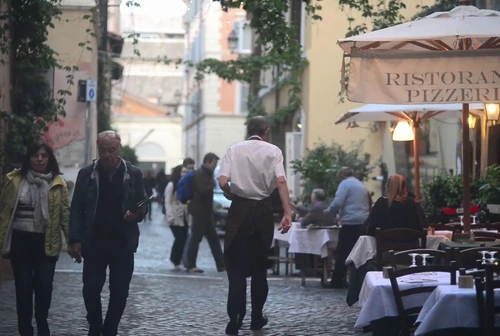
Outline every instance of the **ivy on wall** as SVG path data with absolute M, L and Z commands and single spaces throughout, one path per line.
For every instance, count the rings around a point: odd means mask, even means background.
M 0 52 L 4 59 L 9 58 L 10 62 L 2 62 L 1 67 L 10 66 L 11 74 L 11 111 L 0 111 L 1 116 L 8 130 L 7 135 L 8 140 L 3 143 L 1 163 L 3 169 L 15 166 L 19 163 L 28 144 L 40 138 L 43 131 L 47 130 L 48 124 L 57 121 L 59 117 L 65 117 L 64 108 L 67 96 L 71 94 L 68 86 L 73 85 L 73 72 L 78 68 L 69 66 L 63 67 L 57 60 L 57 53 L 46 44 L 49 29 L 54 27 L 53 21 L 61 19 L 60 0 L 0 0 L 0 6 L 8 8 L 0 14 Z M 46 78 L 56 69 L 63 69 L 67 71 L 68 90 L 60 90 L 54 98 L 53 89 Z

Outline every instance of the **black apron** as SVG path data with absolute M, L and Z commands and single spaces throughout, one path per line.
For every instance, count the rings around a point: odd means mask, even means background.
M 268 268 L 271 262 L 268 258 L 271 253 L 271 246 L 274 234 L 274 226 L 272 202 L 270 197 L 258 201 L 234 196 L 228 214 L 228 218 L 226 222 L 226 228 L 224 246 L 224 256 L 227 270 L 238 268 L 247 277 L 252 275 L 256 269 Z

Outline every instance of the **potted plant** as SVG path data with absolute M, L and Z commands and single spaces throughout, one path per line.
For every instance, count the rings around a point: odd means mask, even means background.
M 483 183 L 479 190 L 481 200 L 487 207 L 490 213 L 496 214 L 500 214 L 500 165 L 492 165 L 487 168 Z

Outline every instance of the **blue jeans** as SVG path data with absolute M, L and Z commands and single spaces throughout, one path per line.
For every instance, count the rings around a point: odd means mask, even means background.
M 87 313 L 87 319 L 90 326 L 89 336 L 116 336 L 118 332 L 118 327 L 125 308 L 128 297 L 130 284 L 134 269 L 134 254 L 109 244 L 108 246 L 93 248 L 84 255 L 83 276 L 83 295 Z M 101 297 L 102 289 L 106 280 L 106 271 L 109 265 L 109 284 L 110 296 L 108 308 L 105 319 L 103 324 Z
M 53 279 L 57 257 L 45 257 L 45 234 L 41 233 L 24 232 L 14 230 L 12 236 L 11 263 L 15 282 L 17 317 L 18 315 L 18 329 L 21 336 L 34 336 L 34 330 L 32 325 L 33 313 L 33 292 L 35 297 L 35 304 L 34 306 L 36 323 L 39 336 L 50 336 L 50 331 L 47 320 L 51 302 L 53 283 Z

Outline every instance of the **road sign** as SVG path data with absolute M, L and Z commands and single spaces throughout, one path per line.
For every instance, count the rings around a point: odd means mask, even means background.
M 91 102 L 96 101 L 97 89 L 97 80 L 87 79 L 86 84 L 86 100 L 87 102 Z

